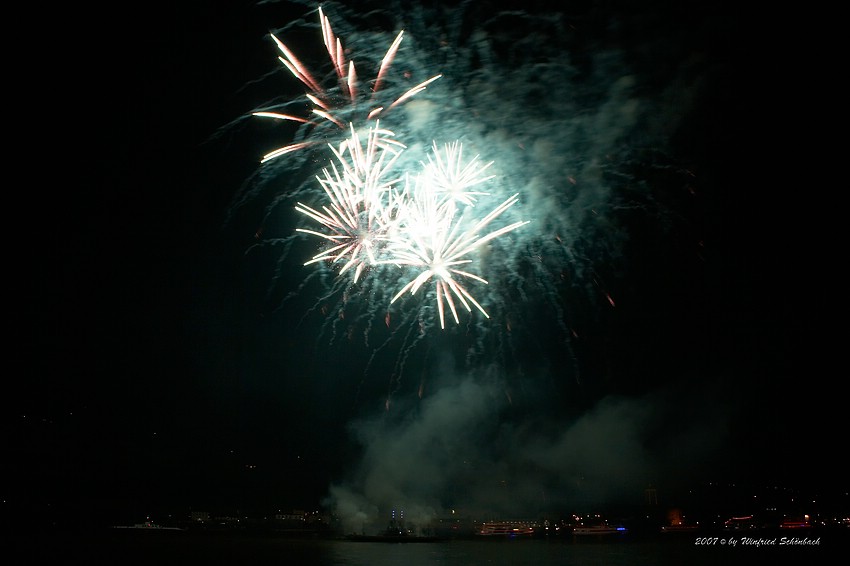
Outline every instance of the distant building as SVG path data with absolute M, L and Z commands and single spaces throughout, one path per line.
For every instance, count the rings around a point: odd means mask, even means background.
M 279 513 L 275 515 L 275 520 L 285 522 L 302 522 L 306 521 L 306 513 L 301 510 L 294 510 L 290 513 Z

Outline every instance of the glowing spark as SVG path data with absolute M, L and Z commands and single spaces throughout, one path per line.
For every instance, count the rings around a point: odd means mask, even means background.
M 284 114 L 273 112 L 254 112 L 252 115 L 260 117 L 267 117 L 286 120 L 299 122 L 302 123 L 309 123 L 309 120 L 300 117 Z
M 323 91 L 319 85 L 306 68 L 295 56 L 274 34 L 270 34 L 278 47 L 285 57 L 279 57 L 279 59 L 287 68 L 291 73 L 309 88 L 315 92 L 322 93 Z
M 373 93 L 379 91 L 381 86 L 382 81 L 397 52 L 403 37 L 403 29 L 397 36 L 382 60 L 373 88 Z
M 436 75 L 414 87 L 410 89 L 402 95 L 395 101 L 391 104 L 389 108 L 392 108 L 422 91 L 425 90 L 426 86 L 431 83 L 440 78 L 443 75 Z
M 278 149 L 263 156 L 261 163 L 263 163 L 284 154 L 299 150 L 310 146 L 315 145 L 316 142 L 303 142 L 289 145 Z

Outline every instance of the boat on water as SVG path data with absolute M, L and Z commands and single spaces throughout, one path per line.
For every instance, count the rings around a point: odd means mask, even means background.
M 812 524 L 810 521 L 808 516 L 804 516 L 802 517 L 786 517 L 779 523 L 779 528 L 783 530 L 790 529 L 812 529 Z
M 184 528 L 163 526 L 150 521 L 145 521 L 145 522 L 132 525 L 118 525 L 111 527 L 114 529 L 139 530 L 146 531 L 184 531 Z
M 619 534 L 625 534 L 627 531 L 626 527 L 615 525 L 610 525 L 607 523 L 600 523 L 602 524 L 590 525 L 586 525 L 577 526 L 572 529 L 572 534 L 575 536 L 610 535 Z
M 509 538 L 518 537 L 529 537 L 535 534 L 534 524 L 527 522 L 503 521 L 492 521 L 483 523 L 481 528 L 476 534 L 476 536 L 485 537 L 505 537 Z

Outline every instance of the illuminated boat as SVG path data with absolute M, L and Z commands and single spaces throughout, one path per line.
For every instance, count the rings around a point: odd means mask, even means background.
M 810 529 L 812 526 L 808 516 L 804 516 L 802 517 L 785 517 L 779 525 L 779 529 Z
M 618 525 L 611 525 L 604 521 L 596 524 L 586 525 L 578 525 L 572 528 L 572 534 L 578 536 L 601 535 L 625 534 L 628 528 Z
M 162 526 L 147 519 L 145 522 L 132 525 L 119 525 L 111 527 L 114 529 L 135 530 L 150 531 L 183 531 L 186 529 L 179 527 L 172 527 Z
M 528 537 L 533 536 L 535 532 L 533 523 L 526 522 L 506 521 L 493 521 L 483 523 L 482 527 L 476 534 L 476 536 L 489 537 L 505 537 L 509 538 L 516 537 Z

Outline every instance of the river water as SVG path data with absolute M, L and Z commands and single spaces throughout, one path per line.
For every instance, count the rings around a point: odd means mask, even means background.
M 695 536 L 658 537 L 650 540 L 619 538 L 558 539 L 548 540 L 453 540 L 441 542 L 409 543 L 356 542 L 343 540 L 301 539 L 222 533 L 141 532 L 127 533 L 100 532 L 88 534 L 34 534 L 22 537 L 15 541 L 20 547 L 19 557 L 8 564 L 66 565 L 71 564 L 129 566 L 139 564 L 158 566 L 171 564 L 215 566 L 219 565 L 354 566 L 488 566 L 505 564 L 515 566 L 683 566 L 757 564 L 797 564 L 801 565 L 834 564 L 842 556 L 847 557 L 847 537 L 822 536 L 817 544 L 781 545 L 768 539 L 746 543 L 740 536 L 709 544 Z

